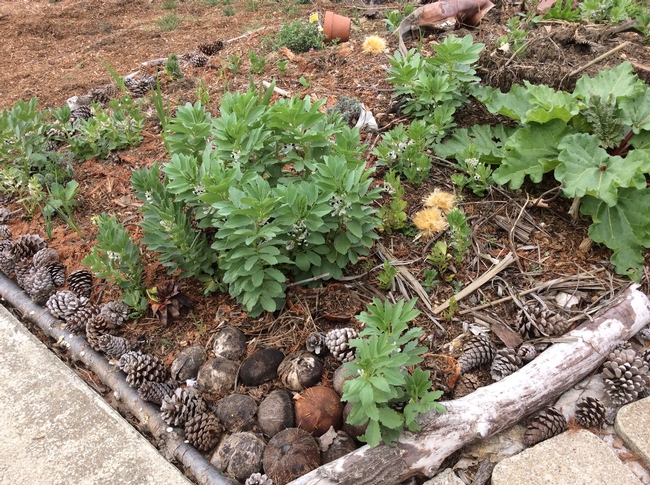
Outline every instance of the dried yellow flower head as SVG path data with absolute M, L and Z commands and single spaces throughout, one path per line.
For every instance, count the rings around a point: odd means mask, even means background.
M 378 36 L 374 35 L 368 37 L 364 40 L 363 47 L 363 52 L 369 54 L 379 54 L 385 52 L 386 47 L 386 41 L 382 38 Z
M 424 237 L 431 237 L 443 230 L 447 227 L 447 222 L 441 211 L 437 208 L 431 207 L 418 212 L 413 218 L 413 222 Z
M 429 196 L 425 198 L 423 202 L 426 207 L 435 207 L 446 213 L 450 211 L 456 207 L 457 201 L 456 197 L 454 194 L 440 190 L 441 189 L 435 189 Z

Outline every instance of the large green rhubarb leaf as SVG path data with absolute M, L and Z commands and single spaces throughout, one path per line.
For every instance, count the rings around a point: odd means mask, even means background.
M 611 156 L 600 146 L 597 136 L 586 134 L 574 134 L 564 138 L 558 147 L 561 151 L 558 157 L 561 163 L 556 167 L 555 176 L 558 181 L 565 182 L 564 194 L 570 197 L 589 195 L 598 197 L 610 206 L 617 205 L 617 187 L 628 187 L 633 186 L 639 188 L 645 186 L 645 178 L 643 172 L 650 168 L 650 162 L 640 153 L 630 152 L 629 156 L 624 159 L 618 156 Z
M 554 169 L 557 164 L 557 157 L 560 151 L 557 147 L 563 138 L 576 132 L 561 120 L 553 120 L 544 124 L 533 123 L 528 126 L 518 129 L 508 140 L 506 144 L 506 156 L 499 167 L 494 171 L 493 176 L 494 181 L 501 185 L 508 183 L 511 189 L 519 188 L 528 174 L 534 183 L 540 183 L 544 174 Z
M 505 155 L 505 151 L 504 146 L 510 135 L 514 130 L 500 124 L 493 127 L 488 125 L 476 125 L 472 126 L 468 129 L 459 129 L 454 132 L 450 139 L 440 144 L 435 147 L 435 152 L 437 156 L 448 159 L 456 157 L 460 154 L 466 153 L 469 148 L 473 148 L 479 155 L 480 162 L 489 163 L 499 163 Z
M 643 130 L 650 131 L 650 90 L 645 86 L 643 92 L 641 95 L 634 98 L 625 98 L 620 101 L 621 118 L 621 122 L 631 127 L 635 134 L 639 134 Z
M 580 78 L 577 82 L 573 94 L 582 99 L 588 102 L 591 96 L 596 95 L 603 99 L 608 99 L 610 95 L 617 99 L 626 98 L 635 98 L 642 93 L 645 85 L 634 73 L 632 65 L 627 61 L 611 69 L 599 71 L 595 77 L 591 78 L 586 75 Z
M 557 91 L 547 86 L 542 85 L 538 86 L 530 84 L 528 81 L 524 81 L 526 87 L 519 85 L 513 85 L 509 93 L 504 94 L 498 90 L 487 87 L 475 88 L 472 94 L 478 99 L 484 103 L 490 112 L 507 116 L 524 124 L 531 122 L 544 123 L 554 119 L 560 119 L 566 122 L 579 112 L 580 104 L 572 94 L 562 91 Z
M 644 260 L 643 255 L 644 248 L 650 247 L 650 189 L 623 188 L 618 191 L 618 203 L 613 207 L 609 206 L 603 201 L 587 195 L 582 201 L 581 212 L 592 217 L 593 223 L 589 229 L 589 236 L 596 242 L 604 244 L 614 252 L 610 261 L 615 265 L 617 273 L 629 275 L 633 280 L 639 280 L 643 273 Z

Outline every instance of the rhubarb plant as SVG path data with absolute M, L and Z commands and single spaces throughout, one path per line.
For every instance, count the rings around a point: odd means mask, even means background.
M 643 251 L 650 246 L 650 190 L 647 185 L 647 178 L 650 173 L 650 88 L 635 75 L 629 61 L 614 68 L 602 71 L 592 78 L 586 75 L 579 79 L 572 93 L 554 90 L 546 86 L 515 85 L 508 94 L 489 87 L 475 87 L 472 92 L 491 112 L 506 116 L 518 122 L 517 129 L 511 130 L 501 127 L 476 126 L 466 130 L 459 130 L 449 140 L 436 146 L 436 153 L 441 157 L 465 160 L 470 150 L 479 161 L 497 166 L 491 177 L 497 184 L 508 184 L 511 189 L 520 188 L 526 177 L 539 184 L 545 174 L 552 172 L 556 180 L 562 184 L 564 197 L 581 197 L 581 212 L 591 217 L 590 236 L 595 242 L 602 243 L 613 251 L 611 261 L 619 274 L 626 274 L 636 281 L 642 277 L 644 263 Z

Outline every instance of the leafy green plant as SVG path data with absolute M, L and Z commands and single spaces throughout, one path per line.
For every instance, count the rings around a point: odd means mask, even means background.
M 286 75 L 286 72 L 289 61 L 287 60 L 283 60 L 285 61 L 278 61 L 276 65 L 277 65 L 278 69 L 279 70 L 281 75 L 284 76 Z
M 385 290 L 389 290 L 391 287 L 393 279 L 397 274 L 397 270 L 389 261 L 385 261 L 383 265 L 382 269 L 377 275 L 377 279 L 379 288 Z
M 319 30 L 317 25 L 310 23 L 304 23 L 300 21 L 294 21 L 282 26 L 278 32 L 275 39 L 275 48 L 286 47 L 295 53 L 303 53 L 312 50 L 321 50 L 324 46 L 324 36 Z
M 164 132 L 167 126 L 167 121 L 169 117 L 168 111 L 165 106 L 161 88 L 160 83 L 158 78 L 156 78 L 156 84 L 152 92 L 152 101 L 154 105 L 164 136 Z
M 381 189 L 371 189 L 371 172 L 360 159 L 359 132 L 340 122 L 332 124 L 321 110 L 324 100 L 313 104 L 309 98 L 282 99 L 271 105 L 272 85 L 264 92 L 252 88 L 246 93 L 225 93 L 221 100 L 219 117 L 212 119 L 200 103 L 179 107 L 176 117 L 169 121 L 165 139 L 172 160 L 161 168 L 165 176 L 159 184 L 157 174 L 143 171 L 134 173 L 133 183 L 145 205 L 144 242 L 159 244 L 162 262 L 172 268 L 191 273 L 206 284 L 206 291 L 211 291 L 224 284 L 253 317 L 264 311 L 274 311 L 282 305 L 287 280 L 315 277 L 340 278 L 344 267 L 368 254 L 380 222 L 372 205 Z M 168 225 L 167 238 L 174 239 L 173 248 L 165 249 L 159 220 Z M 205 250 L 204 234 L 212 249 Z
M 456 168 L 464 172 L 460 174 L 452 174 L 451 179 L 461 190 L 468 185 L 474 194 L 479 196 L 483 196 L 488 188 L 494 183 L 492 176 L 492 169 L 490 165 L 479 160 L 476 153 L 472 153 L 472 146 L 468 146 L 465 152 L 471 155 L 466 158 L 461 156 L 457 158 Z
M 421 428 L 414 420 L 421 414 L 433 409 L 441 414 L 447 410 L 436 401 L 443 395 L 441 391 L 429 391 L 432 385 L 429 372 L 416 367 L 412 374 L 405 368 L 422 362 L 421 356 L 425 351 L 425 347 L 417 347 L 418 339 L 423 333 L 422 329 L 415 327 L 409 328 L 408 323 L 417 317 L 420 311 L 413 309 L 417 300 L 399 301 L 394 305 L 375 298 L 370 306 L 356 318 L 366 325 L 358 339 L 351 340 L 350 344 L 355 350 L 355 361 L 344 364 L 348 374 L 356 377 L 344 383 L 342 401 L 355 403 L 346 421 L 353 425 L 367 425 L 366 432 L 360 439 L 373 448 L 382 441 L 388 445 L 394 446 L 400 433 L 405 427 L 412 431 L 417 431 Z M 396 410 L 399 406 L 404 406 L 402 413 Z
M 580 12 L 577 10 L 573 10 L 572 6 L 573 2 L 572 0 L 556 0 L 555 5 L 549 8 L 544 16 L 544 19 L 555 19 L 562 20 L 570 22 L 580 22 Z
M 303 76 L 300 77 L 298 81 L 302 86 L 307 88 L 311 87 L 312 82 L 312 78 L 310 74 L 308 78 L 306 78 Z
M 234 74 L 235 74 L 239 71 L 242 61 L 241 56 L 236 54 L 233 54 L 228 56 L 227 61 L 227 68 Z
M 508 184 L 513 189 L 520 188 L 527 176 L 537 184 L 546 173 L 553 172 L 557 181 L 563 184 L 563 194 L 567 197 L 581 197 L 581 212 L 593 218 L 588 232 L 591 238 L 613 250 L 611 260 L 619 274 L 626 274 L 637 281 L 643 273 L 643 249 L 650 246 L 650 220 L 647 216 L 650 205 L 650 194 L 646 179 L 650 171 L 648 152 L 650 148 L 650 88 L 635 75 L 629 61 L 614 68 L 601 71 L 593 78 L 586 75 L 579 79 L 573 92 L 556 91 L 546 86 L 516 85 L 506 94 L 489 87 L 475 87 L 473 93 L 493 113 L 498 113 L 516 121 L 520 125 L 513 131 L 500 127 L 475 127 L 456 134 L 448 141 L 435 147 L 437 155 L 463 157 L 469 140 L 479 161 L 498 165 L 491 176 L 497 184 Z
M 256 0 L 247 0 L 247 10 L 250 11 L 256 11 L 257 9 L 257 4 Z
M 91 253 L 82 261 L 98 278 L 105 279 L 109 284 L 113 284 L 123 290 L 122 300 L 133 310 L 134 315 L 142 315 L 146 309 L 147 305 L 146 290 L 142 282 L 143 261 L 138 247 L 122 224 L 118 222 L 115 216 L 109 216 L 105 213 L 95 218 L 99 231 L 97 238 L 97 243 L 93 247 Z
M 205 83 L 201 78 L 200 85 L 196 89 L 195 93 L 198 100 L 202 105 L 206 106 L 210 104 L 210 95 Z
M 328 109 L 328 113 L 334 112 L 339 113 L 344 121 L 348 123 L 356 123 L 361 113 L 361 102 L 356 98 L 351 98 L 341 94 L 337 99 L 333 107 Z
M 392 196 L 390 203 L 382 205 L 380 209 L 380 216 L 382 223 L 381 230 L 390 234 L 394 231 L 398 231 L 406 226 L 407 216 L 404 210 L 408 203 L 403 199 L 404 191 L 404 187 L 402 186 L 398 175 L 390 170 L 385 177 L 385 185 L 386 189 Z
M 79 185 L 75 180 L 70 180 L 65 187 L 55 182 L 50 186 L 50 195 L 42 211 L 45 220 L 47 233 L 50 238 L 52 237 L 51 230 L 51 217 L 56 213 L 65 221 L 67 225 L 75 231 L 79 236 L 83 238 L 83 234 L 76 223 L 73 216 L 74 208 L 79 203 L 76 199 Z
M 192 211 L 186 211 L 183 203 L 174 201 L 172 195 L 160 180 L 159 166 L 156 161 L 151 167 L 133 171 L 131 181 L 137 196 L 142 202 L 143 221 L 139 224 L 143 229 L 145 235 L 141 241 L 150 250 L 160 254 L 159 258 L 163 266 L 169 268 L 168 274 L 178 273 L 179 278 L 193 277 L 204 283 L 209 283 L 212 289 L 215 273 L 216 253 L 211 250 L 206 234 L 194 229 L 192 223 Z
M 230 6 L 226 6 L 222 11 L 222 14 L 225 16 L 232 16 L 236 14 L 236 10 L 234 7 Z
M 100 61 L 111 77 L 116 86 L 118 86 L 123 94 L 126 94 L 127 92 L 124 78 L 118 74 L 117 70 L 113 64 L 108 61 L 105 61 L 100 59 Z
M 160 8 L 164 10 L 169 10 L 178 8 L 178 5 L 175 0 L 164 0 L 164 1 Z
M 175 30 L 179 27 L 183 20 L 175 14 L 170 14 L 156 20 L 155 22 L 158 27 L 161 31 L 171 31 Z
M 405 129 L 403 123 L 383 134 L 381 141 L 371 153 L 377 157 L 377 164 L 387 166 L 390 170 L 406 177 L 409 182 L 419 185 L 424 179 L 428 178 L 431 167 L 431 159 L 424 151 L 432 139 L 431 127 L 423 120 L 415 120 Z
M 164 68 L 164 72 L 173 80 L 179 79 L 184 77 L 178 61 L 178 56 L 172 53 L 168 57 L 165 63 Z
M 462 263 L 468 250 L 472 245 L 472 238 L 471 240 L 472 229 L 468 224 L 468 219 L 461 209 L 456 207 L 447 214 L 447 221 L 449 225 L 449 229 L 448 232 L 450 240 L 449 246 L 453 249 L 455 263 L 460 264 Z
M 427 261 L 429 261 L 435 269 L 439 275 L 443 275 L 447 270 L 448 265 L 451 260 L 453 256 L 448 253 L 448 246 L 446 241 L 441 240 L 436 242 L 429 256 L 427 256 Z
M 578 5 L 578 9 L 581 19 L 595 23 L 609 22 L 616 24 L 627 20 L 636 18 L 640 25 L 647 26 L 648 23 L 643 24 L 643 20 L 639 17 L 647 14 L 647 3 L 635 0 L 585 0 Z
M 525 52 L 525 49 L 520 49 L 524 46 L 527 35 L 527 31 L 521 28 L 521 20 L 517 17 L 511 17 L 506 22 L 508 29 L 508 33 L 505 35 L 500 37 L 497 41 L 498 46 L 507 53 L 512 52 L 517 52 L 519 57 L 523 56 Z M 505 47 L 507 44 L 507 50 Z
M 483 44 L 474 44 L 472 37 L 468 35 L 461 39 L 451 36 L 446 37 L 442 43 L 434 47 L 435 57 L 424 58 L 412 48 L 405 56 L 398 52 L 393 56 L 389 56 L 390 67 L 388 80 L 396 87 L 394 97 L 400 99 L 402 108 L 405 114 L 425 120 L 431 132 L 439 142 L 454 125 L 453 116 L 457 108 L 466 102 L 470 87 L 476 85 L 479 79 L 475 74 L 474 64 L 483 48 Z
M 105 158 L 111 151 L 138 145 L 142 138 L 141 132 L 144 126 L 145 117 L 129 96 L 123 96 L 119 99 L 110 100 L 109 109 L 102 109 L 97 103 L 92 107 L 96 115 L 86 120 L 80 119 L 75 121 L 74 128 L 77 134 L 69 138 L 70 150 L 78 160 L 84 161 L 94 157 Z
M 391 33 L 395 32 L 404 18 L 412 13 L 415 9 L 415 7 L 411 5 L 404 6 L 403 12 L 399 10 L 393 10 L 386 13 L 386 17 L 383 21 L 386 26 L 387 30 Z
M 425 269 L 423 272 L 424 280 L 420 283 L 427 291 L 431 291 L 433 287 L 437 286 L 438 282 L 438 272 L 434 269 Z
M 251 71 L 256 74 L 260 74 L 265 71 L 266 64 L 266 60 L 264 56 L 258 56 L 255 51 L 251 50 L 249 53 L 249 59 L 251 63 Z

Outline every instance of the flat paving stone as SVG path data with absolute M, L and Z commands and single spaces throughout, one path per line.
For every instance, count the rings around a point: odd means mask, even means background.
M 638 455 L 649 468 L 650 466 L 650 397 L 624 406 L 618 411 L 615 422 L 615 429 L 618 435 L 621 437 L 628 447 Z
M 492 485 L 643 485 L 634 475 L 616 456 L 612 450 L 595 435 L 584 429 L 573 432 L 567 432 L 525 450 L 518 454 L 500 461 L 494 468 L 492 476 Z
M 5 309 L 0 305 L 0 430 L 0 483 L 9 485 L 130 485 L 192 485 L 181 472 L 164 459 L 153 446 Z

